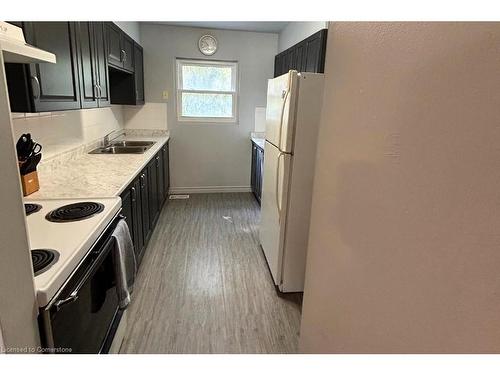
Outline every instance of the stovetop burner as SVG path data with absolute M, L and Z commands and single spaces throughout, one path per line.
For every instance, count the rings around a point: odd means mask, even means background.
M 91 217 L 103 211 L 104 209 L 104 205 L 100 203 L 94 202 L 79 202 L 63 206 L 53 210 L 46 215 L 46 219 L 52 222 L 67 222 L 83 220 Z
M 31 203 L 24 204 L 24 206 L 26 215 L 30 215 L 31 214 L 39 211 L 42 207 L 41 205 L 32 203 Z
M 35 277 L 47 270 L 53 264 L 57 261 L 59 257 L 59 253 L 57 251 L 49 249 L 35 249 L 31 251 L 31 255 Z

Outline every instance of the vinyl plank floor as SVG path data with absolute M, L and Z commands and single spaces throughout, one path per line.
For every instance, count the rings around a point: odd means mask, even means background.
M 121 349 L 121 353 L 297 353 L 302 294 L 277 294 L 258 240 L 259 207 L 251 193 L 223 193 L 218 194 L 192 194 L 188 200 L 169 200 L 162 210 L 158 223 L 149 243 L 137 277 L 133 299 L 128 312 L 128 327 Z

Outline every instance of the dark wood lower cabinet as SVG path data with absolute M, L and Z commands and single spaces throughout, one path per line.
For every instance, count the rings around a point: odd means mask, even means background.
M 162 147 L 163 161 L 163 169 L 164 187 L 164 191 L 163 198 L 164 200 L 168 198 L 169 188 L 170 185 L 169 180 L 170 173 L 169 162 L 169 145 L 167 140 L 167 143 Z
M 144 168 L 139 177 L 140 182 L 141 208 L 141 215 L 142 225 L 143 231 L 144 245 L 148 243 L 151 233 L 151 227 L 149 219 L 149 190 L 148 171 L 147 167 Z
M 251 185 L 252 191 L 255 197 L 260 204 L 261 200 L 262 190 L 263 166 L 264 160 L 264 150 L 258 145 L 252 141 L 252 154 L 251 177 Z
M 157 164 L 156 155 L 149 163 L 147 168 L 148 172 L 149 184 L 149 217 L 150 227 L 154 227 L 156 220 L 158 216 L 159 209 L 158 200 L 158 184 L 157 180 L 158 176 L 156 164 Z
M 144 253 L 152 232 L 158 220 L 159 214 L 164 204 L 167 194 L 164 186 L 169 186 L 169 176 L 165 168 L 165 154 L 166 156 L 168 165 L 168 143 L 167 147 L 163 146 L 147 165 L 124 191 L 121 195 L 122 203 L 122 212 L 125 217 L 130 230 L 134 245 L 134 249 L 137 261 L 139 265 L 142 260 Z

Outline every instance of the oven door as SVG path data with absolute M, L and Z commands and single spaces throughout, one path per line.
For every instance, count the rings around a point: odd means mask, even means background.
M 106 352 L 109 348 L 109 336 L 113 336 L 112 327 L 116 328 L 117 324 L 113 324 L 114 319 L 122 315 L 118 314 L 118 299 L 116 291 L 115 275 L 113 263 L 113 258 L 115 242 L 114 238 L 109 235 L 101 239 L 79 266 L 61 292 L 42 313 L 41 317 L 44 334 L 42 339 L 49 350 L 53 348 L 53 352 L 68 352 L 68 348 L 71 348 L 71 353 L 97 353 Z

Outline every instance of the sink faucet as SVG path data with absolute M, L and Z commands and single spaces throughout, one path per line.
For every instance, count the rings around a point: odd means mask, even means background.
M 114 132 L 115 134 L 116 130 L 114 130 L 104 136 L 103 141 L 103 147 L 108 147 L 110 144 L 110 137 Z M 121 134 L 121 132 L 114 138 L 114 139 L 118 138 Z

